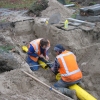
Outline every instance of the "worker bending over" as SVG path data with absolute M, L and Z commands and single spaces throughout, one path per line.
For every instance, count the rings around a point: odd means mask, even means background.
M 42 38 L 41 38 L 31 41 L 28 49 L 28 54 L 27 52 L 28 55 L 26 59 L 26 61 L 29 65 L 31 70 L 34 71 L 38 70 L 39 68 L 38 60 L 42 60 L 43 62 L 44 59 L 48 60 L 49 58 L 47 54 L 49 47 L 50 49 L 50 44 L 49 40 Z
M 82 78 L 82 73 L 78 66 L 78 64 L 77 64 L 75 55 L 71 52 L 64 49 L 65 48 L 61 45 L 59 44 L 54 47 L 54 51 L 55 51 L 57 56 L 56 57 L 55 61 L 51 69 L 55 74 L 60 73 L 61 77 L 61 79 L 54 84 L 54 87 L 58 89 L 61 92 L 66 95 L 74 99 L 75 100 L 77 100 L 76 93 L 76 91 L 75 90 L 71 90 L 66 87 L 68 87 L 72 85 L 80 82 Z

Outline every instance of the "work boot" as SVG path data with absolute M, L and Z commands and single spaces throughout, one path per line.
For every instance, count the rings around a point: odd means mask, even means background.
M 71 90 L 66 88 L 58 88 L 59 91 L 64 94 L 70 97 L 75 100 L 77 100 L 76 91 L 75 90 Z
M 71 90 L 71 96 L 70 97 L 75 100 L 77 100 L 76 91 L 75 90 Z

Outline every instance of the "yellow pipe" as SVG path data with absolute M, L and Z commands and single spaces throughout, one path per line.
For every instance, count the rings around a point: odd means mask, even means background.
M 44 69 L 47 69 L 47 66 L 46 68 L 47 64 L 46 63 L 40 60 L 38 60 L 39 65 Z
M 83 89 L 79 86 L 76 84 L 71 86 L 70 85 L 69 89 L 73 89 L 76 90 L 76 94 L 79 99 L 80 100 L 98 100 L 95 98 Z
M 76 84 L 73 85 L 69 87 L 69 89 L 73 89 L 76 90 L 76 94 L 79 99 L 80 100 L 98 100 L 95 98 L 83 89 L 79 86 Z M 59 72 L 56 76 L 56 80 L 60 80 L 61 78 L 61 76 Z

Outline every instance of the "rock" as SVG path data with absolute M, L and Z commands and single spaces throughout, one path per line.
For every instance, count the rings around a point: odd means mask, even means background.
M 0 72 L 9 71 L 15 69 L 19 67 L 19 65 L 17 61 L 13 56 L 11 53 L 7 53 L 3 52 L 4 53 L 0 53 Z

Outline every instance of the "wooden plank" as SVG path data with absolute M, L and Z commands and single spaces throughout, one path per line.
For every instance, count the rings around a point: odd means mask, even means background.
M 71 18 L 67 18 L 68 21 L 77 22 L 83 24 L 87 24 L 91 26 L 95 26 L 95 23 L 88 22 L 76 19 Z

